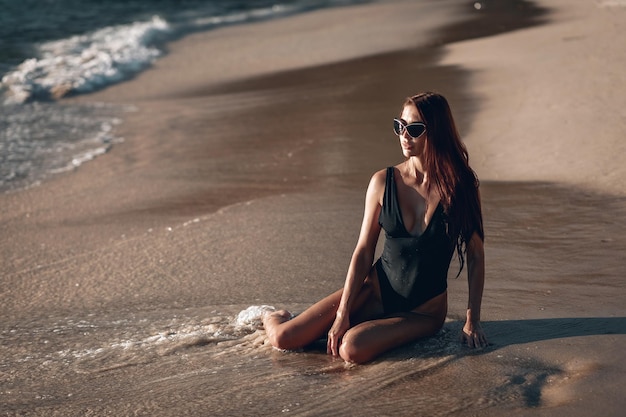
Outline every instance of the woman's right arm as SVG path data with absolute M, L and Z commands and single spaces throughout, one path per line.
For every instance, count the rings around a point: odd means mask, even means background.
M 385 186 L 386 170 L 381 170 L 374 174 L 371 179 L 367 190 L 363 220 L 358 241 L 351 259 L 335 321 L 328 334 L 328 353 L 337 356 L 341 339 L 350 326 L 349 318 L 353 303 L 360 291 L 364 281 L 371 269 L 377 243 L 381 228 L 378 222 Z

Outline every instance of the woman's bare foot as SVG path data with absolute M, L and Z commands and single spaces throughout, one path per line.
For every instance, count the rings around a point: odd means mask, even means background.
M 264 327 L 267 332 L 268 328 L 272 328 L 280 324 L 290 320 L 293 316 L 288 310 L 268 311 L 270 310 L 263 312 L 261 319 Z
M 263 313 L 262 318 L 263 325 L 268 339 L 271 345 L 278 348 L 281 348 L 279 341 L 279 326 L 284 323 L 292 319 L 293 315 L 286 310 L 280 310 L 276 311 L 268 311 Z

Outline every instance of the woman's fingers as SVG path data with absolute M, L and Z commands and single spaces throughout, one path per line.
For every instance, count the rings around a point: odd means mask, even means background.
M 461 333 L 461 339 L 462 343 L 467 343 L 468 347 L 473 348 L 485 347 L 488 343 L 486 337 L 483 332 L 475 332 L 467 333 L 463 330 Z
M 340 338 L 336 333 L 331 330 L 328 335 L 327 353 L 334 356 L 338 356 L 339 355 L 338 351 Z
M 335 356 L 334 355 L 334 350 L 333 352 L 334 346 L 334 339 L 331 334 L 328 335 L 327 348 L 327 354 Z
M 336 319 L 328 333 L 327 353 L 335 356 L 339 356 L 339 352 L 338 352 L 341 339 L 349 327 L 349 320 L 341 318 L 336 318 Z
M 460 335 L 461 343 L 467 343 L 468 347 L 473 348 L 477 348 L 487 346 L 488 342 L 485 334 L 480 324 L 468 321 L 464 326 L 462 330 Z

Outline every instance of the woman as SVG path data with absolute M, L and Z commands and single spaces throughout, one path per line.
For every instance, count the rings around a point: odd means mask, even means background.
M 428 92 L 408 98 L 404 104 L 400 119 L 394 119 L 394 129 L 399 138 L 405 162 L 375 173 L 368 186 L 362 227 L 343 288 L 318 302 L 293 319 L 286 310 L 264 314 L 263 321 L 270 343 L 277 348 L 293 349 L 302 347 L 328 334 L 327 352 L 349 362 L 364 363 L 390 349 L 437 333 L 443 325 L 447 312 L 447 272 L 455 250 L 464 268 L 464 254 L 467 259 L 469 298 L 466 319 L 460 338 L 471 347 L 482 347 L 488 343 L 479 323 L 484 279 L 483 228 L 477 177 L 469 166 L 466 148 L 461 142 L 446 99 L 442 95 Z M 384 254 L 373 264 L 376 244 L 382 227 L 386 231 Z

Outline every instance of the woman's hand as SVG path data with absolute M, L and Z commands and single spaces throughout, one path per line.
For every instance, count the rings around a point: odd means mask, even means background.
M 467 320 L 461 332 L 461 343 L 467 343 L 468 347 L 473 348 L 479 348 L 487 346 L 488 342 L 485 334 L 480 324 L 480 322 Z
M 461 333 L 461 342 L 473 348 L 483 347 L 488 344 L 485 334 L 480 324 L 480 316 L 483 288 L 484 288 L 485 270 L 484 245 L 482 238 L 475 231 L 467 245 L 468 279 L 469 294 L 468 305 L 466 316 L 466 321 Z
M 328 333 L 327 352 L 328 354 L 332 354 L 334 357 L 339 356 L 338 352 L 341 341 L 342 338 L 349 328 L 350 324 L 349 319 L 347 315 L 337 314 L 334 322 L 331 328 Z

